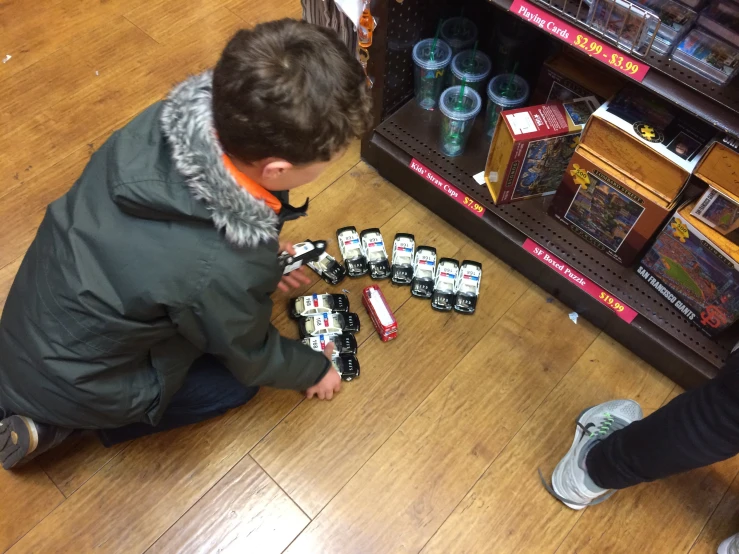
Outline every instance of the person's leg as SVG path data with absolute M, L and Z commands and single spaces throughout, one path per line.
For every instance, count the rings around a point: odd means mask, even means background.
M 154 426 L 144 423 L 136 423 L 119 428 L 99 431 L 100 440 L 107 447 L 144 436 L 200 422 L 224 414 L 231 409 L 244 405 L 255 396 L 259 387 L 245 387 L 214 357 L 205 355 L 194 362 L 181 388 L 173 397 L 158 425 Z
M 739 355 L 733 355 L 719 376 L 697 389 L 684 393 L 646 418 L 641 419 L 641 410 L 635 402 L 626 400 L 612 401 L 584 411 L 578 420 L 575 438 L 569 451 L 556 467 L 549 490 L 556 497 L 572 508 L 579 509 L 606 499 L 609 489 L 619 489 L 654 480 L 727 459 L 739 453 Z
M 739 453 L 739 364 L 736 357 L 732 358 L 719 376 L 697 389 L 685 392 L 649 416 L 611 435 L 594 446 L 588 453 L 585 463 L 589 475 L 596 484 L 605 489 L 621 489 L 641 483 L 667 477 L 674 474 L 709 465 L 732 457 Z

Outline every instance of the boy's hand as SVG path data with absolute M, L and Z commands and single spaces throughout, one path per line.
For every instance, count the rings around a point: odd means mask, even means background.
M 331 400 L 334 394 L 339 392 L 341 388 L 341 377 L 333 365 L 319 383 L 307 389 L 306 394 L 307 399 L 311 399 L 315 396 L 322 400 Z M 324 351 L 324 355 L 331 361 L 334 348 L 334 344 L 329 342 Z
M 278 289 L 284 292 L 289 292 L 291 288 L 295 289 L 299 288 L 303 285 L 308 285 L 312 283 L 309 277 L 304 272 L 305 268 L 303 266 L 292 272 L 283 276 L 280 282 L 277 286 Z M 295 255 L 295 250 L 291 242 L 281 242 L 279 246 L 279 253 L 287 252 L 291 255 Z

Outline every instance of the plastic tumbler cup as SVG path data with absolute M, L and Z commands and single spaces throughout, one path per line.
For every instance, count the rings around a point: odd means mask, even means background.
M 435 51 L 431 51 L 434 44 L 434 39 L 426 39 L 417 43 L 413 49 L 415 92 L 415 98 L 420 107 L 427 110 L 435 109 L 443 86 L 446 70 L 450 63 L 452 55 L 450 46 L 441 40 L 436 40 Z
M 441 28 L 440 36 L 452 49 L 452 56 L 464 50 L 471 48 L 477 40 L 478 36 L 478 29 L 474 22 L 464 17 L 454 17 L 444 21 Z
M 502 74 L 492 78 L 487 87 L 488 102 L 486 114 L 486 132 L 489 137 L 493 136 L 500 112 L 506 110 L 524 106 L 529 97 L 529 87 L 526 81 L 521 77 L 517 75 L 507 74 Z
M 470 50 L 466 50 L 453 57 L 451 65 L 452 81 L 452 86 L 456 86 L 461 85 L 463 81 L 469 86 L 475 89 L 478 94 L 482 94 L 484 86 L 492 68 L 492 64 L 490 59 L 484 52 Z
M 440 110 L 443 115 L 441 129 L 441 152 L 448 157 L 458 156 L 464 153 L 465 146 L 470 134 L 476 117 L 481 110 L 482 102 L 480 95 L 472 88 L 465 86 L 463 94 L 461 85 L 446 89 L 442 94 L 439 102 Z

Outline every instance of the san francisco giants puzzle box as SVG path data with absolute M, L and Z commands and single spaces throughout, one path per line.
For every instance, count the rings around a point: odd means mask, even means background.
M 486 166 L 485 176 L 488 187 L 495 203 L 499 205 L 535 196 L 541 196 L 554 193 L 562 180 L 562 176 L 579 141 L 580 135 L 589 117 L 597 108 L 599 104 L 596 98 L 591 96 L 563 103 L 557 103 L 519 108 L 500 112 Z
M 695 202 L 684 206 L 668 221 L 637 269 L 638 274 L 643 278 L 682 315 L 710 336 L 715 336 L 730 326 L 739 318 L 739 246 L 691 215 Z
M 599 158 L 586 147 L 579 145 L 575 152 L 550 207 L 550 214 L 576 234 L 625 266 L 629 266 L 636 262 L 647 243 L 662 226 L 673 205 Z

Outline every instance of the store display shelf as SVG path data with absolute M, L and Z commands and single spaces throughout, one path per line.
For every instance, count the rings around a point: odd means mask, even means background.
M 725 86 L 719 86 L 689 69 L 674 62 L 664 56 L 649 54 L 644 58 L 639 58 L 647 63 L 651 69 L 644 78 L 641 85 L 718 128 L 739 137 L 739 78 Z M 557 17 L 565 19 L 570 24 L 576 26 L 589 33 L 592 31 L 574 18 L 574 11 L 569 18 L 560 11 L 537 1 L 535 5 Z M 510 8 L 513 0 L 486 0 L 507 12 Z
M 478 184 L 472 177 L 483 170 L 489 143 L 483 132 L 482 121 L 478 120 L 465 155 L 450 160 L 437 150 L 440 127 L 440 114 L 419 109 L 412 99 L 379 125 L 369 141 L 364 144 L 363 155 L 385 177 L 554 296 L 684 387 L 692 387 L 716 375 L 739 336 L 739 332 L 732 332 L 718 340 L 711 340 L 683 318 L 631 269 L 622 267 L 597 249 L 571 233 L 547 214 L 548 200 L 544 198 L 532 199 L 497 207 L 492 202 L 486 187 Z M 528 237 L 638 313 L 630 325 L 611 310 L 522 248 Z M 485 208 L 482 218 L 451 198 L 409 167 L 413 158 Z

